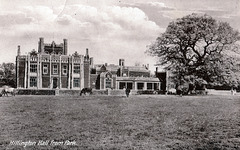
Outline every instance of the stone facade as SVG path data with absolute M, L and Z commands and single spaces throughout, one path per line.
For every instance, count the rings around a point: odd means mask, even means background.
M 21 55 L 20 50 L 20 45 L 18 48 L 18 54 L 16 58 L 16 64 L 17 84 L 17 88 L 36 89 L 80 89 L 89 87 L 90 76 L 89 78 L 90 70 L 90 59 L 88 54 L 88 50 L 86 50 L 86 56 L 80 55 L 76 52 L 72 55 L 68 55 L 67 43 L 67 39 L 63 39 L 63 43 L 59 44 L 55 44 L 54 40 L 51 44 L 44 43 L 44 39 L 40 37 L 38 49 L 38 52 L 34 50 L 26 55 Z
M 113 89 L 117 89 L 117 90 L 121 89 L 128 88 L 132 90 L 159 90 L 160 88 L 160 83 L 159 79 L 155 77 L 151 77 L 150 72 L 150 70 L 148 70 L 148 65 L 146 66 L 125 66 L 125 62 L 124 59 L 119 59 L 119 65 L 116 65 L 112 64 L 108 65 L 107 63 L 103 64 L 95 64 L 91 69 L 91 75 L 90 81 L 91 87 L 95 87 L 95 88 L 100 90 Z
M 125 62 L 124 59 L 119 59 L 119 64 L 117 65 L 112 64 L 108 65 L 107 63 L 103 64 L 93 64 L 93 58 L 90 59 L 88 49 L 86 49 L 86 55 L 79 55 L 76 51 L 73 55 L 68 55 L 68 46 L 67 39 L 63 39 L 63 43 L 57 44 L 53 41 L 52 43 L 44 43 L 44 39 L 40 37 L 38 45 L 38 51 L 33 50 L 26 55 L 21 55 L 20 46 L 18 46 L 18 52 L 16 58 L 17 88 L 21 89 L 51 89 L 80 90 L 84 88 L 90 88 L 99 90 L 114 89 L 121 89 L 128 88 L 134 90 L 155 90 L 160 89 L 160 84 L 159 79 L 155 77 L 151 77 L 150 72 L 148 69 L 148 65 L 146 66 L 125 66 Z

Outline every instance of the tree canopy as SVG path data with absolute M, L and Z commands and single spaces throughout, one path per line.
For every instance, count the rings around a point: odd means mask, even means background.
M 4 63 L 0 64 L 0 84 L 5 85 L 9 85 L 13 87 L 17 86 L 16 85 L 16 80 L 15 82 L 16 78 L 15 69 L 15 64 L 13 63 Z
M 182 18 L 175 20 L 177 21 L 170 22 L 165 32 L 158 37 L 155 42 L 148 46 L 147 53 L 158 57 L 160 64 L 166 66 L 166 68 L 172 71 L 175 76 L 176 74 L 177 80 L 185 78 L 190 76 L 194 78 L 202 79 L 210 83 L 220 83 L 225 82 L 226 79 L 230 80 L 234 71 L 234 61 L 236 61 L 233 56 L 229 55 L 239 50 L 238 49 L 236 42 L 240 39 L 239 32 L 231 27 L 228 23 L 215 20 L 211 16 L 205 15 L 192 14 Z

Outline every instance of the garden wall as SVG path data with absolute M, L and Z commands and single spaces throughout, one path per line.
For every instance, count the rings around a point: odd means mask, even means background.
M 80 94 L 80 90 L 71 90 L 65 89 L 67 90 L 59 89 L 27 89 L 18 89 L 18 95 L 50 95 L 65 96 L 63 95 L 70 96 L 79 96 Z M 110 90 L 92 90 L 92 95 L 110 95 L 123 96 L 127 95 L 125 93 L 125 90 L 112 90 L 108 89 Z M 138 94 L 136 90 L 131 90 L 130 95 L 134 95 Z
M 232 95 L 231 90 L 220 90 L 208 89 L 208 94 L 213 95 Z M 235 95 L 239 95 L 239 93 L 235 93 Z
M 92 93 L 92 95 L 107 95 L 108 94 L 107 90 L 93 90 Z
M 41 89 L 42 90 L 38 89 L 18 89 L 18 95 L 55 95 L 55 90 Z
M 79 96 L 80 94 L 80 90 L 56 90 L 56 95 L 60 95 L 61 97 L 61 95 L 74 96 Z

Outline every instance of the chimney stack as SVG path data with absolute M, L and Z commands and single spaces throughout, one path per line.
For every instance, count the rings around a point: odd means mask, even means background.
M 86 56 L 88 56 L 89 55 L 88 50 L 88 48 L 86 48 Z
M 89 60 L 89 52 L 87 47 L 86 49 L 86 53 L 84 58 L 86 59 L 84 60 Z
M 92 69 L 93 67 L 93 57 L 91 57 L 90 60 L 90 65 Z
M 158 71 L 158 67 L 156 67 L 156 70 L 155 75 L 157 76 Z
M 63 54 L 66 55 L 68 54 L 68 44 L 67 39 L 63 39 L 64 43 L 62 44 L 64 44 L 63 49 Z
M 123 70 L 124 64 L 124 59 L 119 59 L 120 73 L 120 78 L 123 74 Z
M 20 56 L 21 55 L 20 46 L 21 45 L 18 45 L 17 56 Z
M 124 59 L 119 59 L 119 66 L 122 66 L 123 68 L 124 64 Z
M 44 51 L 44 38 L 42 37 L 40 37 L 39 44 L 38 52 L 41 53 L 45 52 Z

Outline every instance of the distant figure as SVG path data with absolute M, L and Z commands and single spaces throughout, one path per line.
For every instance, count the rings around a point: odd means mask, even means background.
M 130 90 L 128 87 L 125 91 L 127 97 L 129 97 L 129 94 L 131 90 Z
M 205 86 L 204 90 L 204 94 L 207 95 L 208 95 L 208 90 Z
M 231 95 L 235 95 L 236 94 L 236 90 L 233 88 L 231 88 Z

